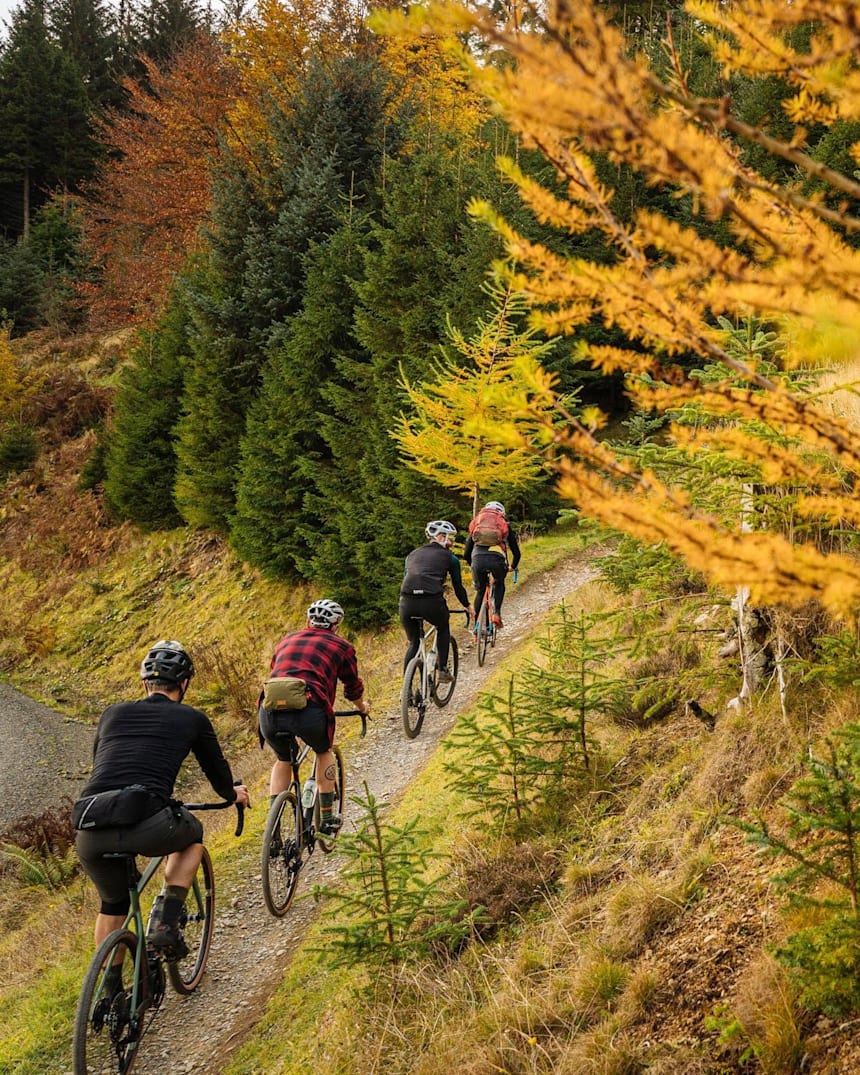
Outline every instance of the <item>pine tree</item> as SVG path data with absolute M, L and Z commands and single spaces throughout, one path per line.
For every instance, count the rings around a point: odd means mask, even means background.
M 48 7 L 46 16 L 52 40 L 56 42 L 67 57 L 74 61 L 94 110 L 98 114 L 103 114 L 107 109 L 121 106 L 125 99 L 121 83 L 124 72 L 118 63 L 119 42 L 115 15 L 103 0 L 54 0 Z
M 99 149 L 90 127 L 91 108 L 80 73 L 75 63 L 50 39 L 38 0 L 27 0 L 13 15 L 8 41 L 0 55 L 0 129 L 3 133 L 0 149 L 0 187 L 17 193 L 17 205 L 5 211 L 0 223 L 13 235 L 28 235 L 33 214 L 54 189 L 68 190 L 91 173 Z
M 186 311 L 177 294 L 156 328 L 143 333 L 129 364 L 123 371 L 110 429 L 106 437 L 104 495 L 108 507 L 117 518 L 130 520 L 146 530 L 175 527 L 181 521 L 172 497 L 177 465 L 173 432 L 179 417 L 183 383 L 183 370 L 188 351 Z
M 197 524 L 224 527 L 236 508 L 232 530 L 238 547 L 273 570 L 284 571 L 304 559 L 307 537 L 293 530 L 295 504 L 280 514 L 280 498 L 290 493 L 272 471 L 278 471 L 298 498 L 300 487 L 276 465 L 262 464 L 268 476 L 261 482 L 261 461 L 270 449 L 273 413 L 287 431 L 286 439 L 297 453 L 287 467 L 290 474 L 300 474 L 306 487 L 319 456 L 318 438 L 305 395 L 309 382 L 307 362 L 313 360 L 320 384 L 329 372 L 308 355 L 308 317 L 296 337 L 297 359 L 290 355 L 291 320 L 299 314 L 306 289 L 306 260 L 310 249 L 338 227 L 343 205 L 371 199 L 381 143 L 379 96 L 382 90 L 379 69 L 365 58 L 313 59 L 287 110 L 276 109 L 271 117 L 277 153 L 264 175 L 247 171 L 247 162 L 231 155 L 216 182 L 215 220 L 211 238 L 213 293 L 199 294 L 200 345 L 194 343 L 194 367 L 187 381 L 186 414 L 180 428 L 180 499 L 184 516 Z M 243 440 L 244 416 L 264 375 L 270 379 Z M 243 455 L 242 502 L 234 503 L 241 441 Z M 252 534 L 250 525 L 260 525 L 263 515 L 277 531 Z M 278 384 L 281 379 L 302 389 L 279 398 Z M 214 457 L 234 465 L 212 467 Z M 205 503 L 209 523 L 199 513 Z

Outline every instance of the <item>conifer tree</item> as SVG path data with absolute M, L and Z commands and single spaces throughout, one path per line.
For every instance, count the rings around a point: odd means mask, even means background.
M 341 352 L 353 346 L 350 332 L 352 311 L 349 278 L 361 253 L 348 229 L 342 229 L 325 243 L 313 247 L 307 257 L 307 279 L 303 310 L 290 322 L 263 373 L 260 393 L 251 406 L 241 446 L 241 460 L 235 511 L 231 519 L 231 540 L 241 556 L 270 574 L 281 577 L 315 577 L 313 563 L 321 544 L 340 524 L 340 501 L 333 493 L 331 500 L 318 502 L 320 472 L 331 467 L 331 455 L 324 432 L 330 424 L 325 398 L 335 374 Z M 338 570 L 326 579 L 336 586 L 340 602 L 350 606 Z M 357 409 L 354 399 L 349 435 L 355 445 Z M 352 559 L 342 552 L 351 546 L 343 545 L 338 562 Z
M 119 107 L 125 102 L 121 79 L 125 73 L 120 63 L 116 16 L 104 0 L 54 0 L 48 7 L 46 16 L 51 35 L 66 56 L 73 60 L 81 76 L 88 97 L 96 113 L 103 114 L 106 109 Z
M 36 0 L 27 0 L 13 15 L 8 39 L 0 56 L 0 129 L 3 133 L 0 145 L 0 187 L 15 193 L 14 207 L 0 221 L 11 234 L 27 236 L 34 211 L 57 189 L 68 190 L 91 172 L 98 150 L 90 126 L 91 108 L 78 67 L 49 36 L 43 14 L 43 6 Z
M 839 476 L 822 474 L 817 453 L 827 451 L 852 478 L 860 469 L 859 443 L 849 423 L 728 354 L 717 317 L 738 321 L 749 315 L 777 324 L 791 344 L 787 362 L 836 361 L 860 348 L 860 255 L 842 236 L 858 234 L 860 223 L 850 210 L 860 193 L 856 176 L 827 167 L 809 151 L 828 125 L 857 118 L 860 30 L 837 9 L 810 2 L 759 5 L 754 9 L 699 0 L 688 6 L 696 20 L 690 29 L 713 54 L 724 80 L 778 78 L 792 89 L 782 107 L 792 126 L 790 139 L 744 121 L 729 98 L 698 97 L 682 66 L 653 68 L 642 53 L 634 56 L 598 2 L 551 4 L 544 34 L 519 34 L 514 26 L 500 26 L 487 12 L 439 3 L 405 18 L 388 15 L 388 26 L 428 27 L 444 35 L 508 123 L 553 164 L 566 187 L 550 189 L 535 182 L 510 158 L 502 166 L 538 218 L 571 235 L 601 232 L 616 252 L 609 263 L 581 257 L 532 241 L 486 203 L 475 211 L 501 234 L 516 265 L 509 281 L 529 297 L 535 324 L 548 333 L 577 333 L 596 320 L 623 333 L 628 345 L 582 345 L 581 353 L 606 374 L 623 371 L 631 376 L 631 396 L 643 411 L 674 411 L 695 397 L 715 414 L 740 415 L 751 423 L 731 448 L 774 483 L 775 469 L 753 428 L 776 428 L 803 443 L 805 451 L 780 457 L 781 481 L 817 490 L 798 502 L 797 512 L 841 526 L 860 523 L 860 510 Z M 860 605 L 860 565 L 852 558 L 773 534 L 730 526 L 690 504 L 683 492 L 616 457 L 587 424 L 571 418 L 569 435 L 559 443 L 568 455 L 559 465 L 561 491 L 587 513 L 646 541 L 661 541 L 719 586 L 749 585 L 755 603 L 821 601 L 837 614 L 852 617 Z M 627 218 L 594 162 L 601 157 L 631 166 L 654 188 L 688 199 L 689 220 L 672 219 L 657 205 L 641 205 Z M 781 179 L 785 169 L 750 168 L 737 144 L 756 149 L 834 193 L 836 204 Z M 476 62 L 461 44 L 469 33 L 508 55 L 509 65 Z M 724 363 L 733 378 L 705 384 L 679 360 L 695 354 L 700 363 Z M 722 222 L 721 234 L 708 234 L 714 219 Z
M 269 498 L 281 499 L 288 491 L 277 481 L 260 504 L 259 464 L 270 447 L 273 412 L 286 429 L 295 428 L 295 438 L 288 442 L 300 453 L 289 466 L 307 476 L 319 454 L 315 430 L 305 443 L 310 411 L 299 394 L 278 398 L 277 380 L 308 385 L 305 350 L 294 368 L 282 342 L 289 339 L 291 319 L 299 313 L 305 291 L 305 260 L 312 243 L 336 230 L 343 203 L 372 196 L 379 149 L 379 72 L 370 60 L 346 56 L 325 63 L 320 56 L 309 63 L 306 78 L 299 84 L 287 110 L 274 109 L 271 120 L 277 151 L 263 175 L 240 155 L 230 154 L 216 180 L 208 290 L 196 292 L 199 340 L 194 342 L 179 444 L 180 466 L 178 495 L 184 516 L 197 525 L 214 525 L 225 530 L 232 515 L 236 542 L 256 559 L 262 555 L 270 568 L 282 571 L 299 556 L 303 539 L 295 534 L 289 551 L 277 543 L 287 537 L 287 518 L 295 518 L 291 507 L 283 517 Z M 270 384 L 255 411 L 243 446 L 245 474 L 241 506 L 235 500 L 246 411 L 256 394 L 267 365 Z M 265 531 L 254 537 L 245 521 L 262 522 L 261 512 L 277 529 L 277 542 L 267 553 L 262 544 L 275 536 Z M 293 415 L 286 408 L 290 399 L 300 411 Z
M 372 969 L 398 965 L 409 959 L 426 958 L 435 945 L 455 945 L 470 932 L 470 916 L 464 914 L 464 901 L 446 899 L 443 886 L 448 878 L 433 869 L 436 856 L 428 847 L 428 834 L 417 816 L 401 826 L 384 820 L 384 805 L 364 785 L 364 797 L 354 800 L 363 812 L 354 834 L 344 834 L 338 844 L 339 853 L 347 859 L 338 885 L 316 885 L 315 897 L 329 902 L 327 922 L 324 929 L 329 941 L 319 952 L 327 964 L 334 967 L 362 962 Z
M 179 418 L 184 376 L 183 369 L 188 352 L 186 311 L 177 293 L 157 327 L 142 334 L 129 365 L 124 369 L 109 431 L 106 437 L 104 495 L 108 507 L 117 518 L 130 520 L 144 529 L 170 528 L 181 522 L 172 497 L 177 464 L 173 433 Z
M 497 490 L 499 495 L 536 484 L 546 461 L 534 449 L 534 441 L 542 430 L 526 400 L 521 414 L 511 408 L 511 394 L 521 385 L 547 380 L 539 362 L 552 350 L 552 341 L 538 341 L 533 331 L 519 327 L 526 309 L 523 300 L 498 284 L 487 288 L 492 305 L 492 315 L 479 320 L 473 336 L 468 339 L 454 325 L 448 328 L 452 354 L 443 348 L 443 358 L 432 365 L 422 384 L 404 383 L 412 409 L 401 417 L 393 435 L 411 466 L 447 487 L 471 494 L 475 512 L 483 489 Z

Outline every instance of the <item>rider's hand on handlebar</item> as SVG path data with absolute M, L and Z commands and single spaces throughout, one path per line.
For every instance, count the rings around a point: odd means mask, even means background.
M 355 703 L 356 708 L 362 713 L 366 716 L 370 716 L 370 703 L 365 698 Z
M 241 805 L 249 809 L 251 808 L 249 793 L 247 788 L 244 784 L 235 785 L 236 798 L 235 800 L 236 804 Z

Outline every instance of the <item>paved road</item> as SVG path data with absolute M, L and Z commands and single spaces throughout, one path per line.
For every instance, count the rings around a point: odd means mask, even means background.
M 5 685 L 0 683 L 0 814 L 0 830 L 17 817 L 39 812 L 56 805 L 65 796 L 75 799 L 89 772 L 95 727 L 73 721 Z

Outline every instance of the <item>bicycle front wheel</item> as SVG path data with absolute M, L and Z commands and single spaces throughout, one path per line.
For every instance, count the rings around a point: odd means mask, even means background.
M 131 1070 L 144 1027 L 139 1008 L 148 999 L 144 973 L 138 989 L 138 1013 L 131 1012 L 138 938 L 132 931 L 116 929 L 102 942 L 92 959 L 85 977 L 76 1012 L 73 1036 L 73 1075 L 124 1075 Z M 108 969 L 118 968 L 108 976 Z
M 343 759 L 338 746 L 332 746 L 336 764 L 335 787 L 335 797 L 333 806 L 334 812 L 343 817 L 345 797 L 345 777 Z M 334 849 L 337 833 L 330 835 L 320 835 L 320 810 L 319 793 L 314 802 L 314 823 L 316 834 L 316 841 L 324 853 L 329 853 Z
M 435 703 L 441 708 L 447 705 L 451 698 L 456 684 L 459 665 L 458 646 L 456 640 L 452 637 L 450 641 L 449 658 L 449 665 L 452 677 L 449 683 L 442 682 L 436 677 L 432 692 Z
M 401 697 L 401 712 L 404 730 L 406 737 L 413 740 L 419 733 L 425 716 L 428 700 L 424 695 L 424 662 L 420 654 L 412 658 L 408 664 L 404 676 Z
M 477 631 L 476 638 L 478 662 L 479 666 L 483 666 L 485 660 L 490 634 L 490 630 L 488 610 L 488 606 L 486 600 L 481 606 L 477 621 Z
M 302 844 L 297 799 L 292 791 L 284 791 L 277 796 L 270 808 L 264 832 L 262 851 L 262 883 L 264 900 L 269 911 L 274 917 L 281 917 L 286 913 L 294 894 L 301 864 Z
M 215 889 L 213 869 L 209 852 L 204 846 L 202 858 L 179 920 L 179 926 L 188 950 L 184 958 L 166 963 L 168 974 L 172 986 L 177 993 L 188 995 L 195 990 L 201 979 L 208 961 L 214 923 Z

